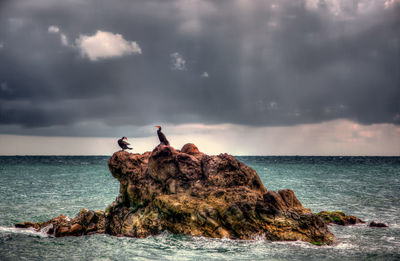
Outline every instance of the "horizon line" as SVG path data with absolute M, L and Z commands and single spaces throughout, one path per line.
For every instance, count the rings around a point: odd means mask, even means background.
M 226 153 L 235 157 L 400 157 L 400 155 L 304 155 L 288 154 L 276 155 L 278 154 L 272 155 L 233 155 L 228 153 Z M 11 154 L 7 155 L 0 155 L 0 157 L 79 157 L 83 156 L 88 157 L 110 157 L 114 154 L 109 155 L 99 154 L 100 155 L 92 154 L 78 154 L 74 155 L 62 154 L 24 154 L 26 155 L 20 154 L 21 155 L 15 154 Z M 145 153 L 129 153 L 132 154 L 139 154 L 141 155 Z M 214 154 L 216 155 L 210 155 L 213 156 L 217 156 L 220 154 Z M 225 153 L 221 152 L 220 155 Z M 207 155 L 209 154 L 203 153 Z

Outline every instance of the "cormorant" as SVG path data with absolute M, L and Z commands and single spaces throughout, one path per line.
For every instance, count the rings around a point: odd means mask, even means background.
M 128 145 L 131 145 L 126 141 L 124 140 L 128 140 L 127 139 L 125 136 L 123 137 L 122 138 L 118 140 L 118 144 L 122 149 L 124 151 L 126 149 L 132 150 L 132 148 L 129 148 Z
M 161 126 L 156 126 L 154 127 L 158 128 L 157 132 L 160 142 L 160 144 L 167 145 L 169 145 L 169 142 L 166 137 L 161 131 Z

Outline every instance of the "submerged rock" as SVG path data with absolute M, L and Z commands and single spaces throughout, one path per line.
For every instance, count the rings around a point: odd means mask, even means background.
M 353 225 L 361 223 L 365 223 L 364 221 L 354 216 L 347 216 L 344 212 L 338 211 L 329 212 L 327 211 L 322 211 L 316 214 L 316 215 L 320 216 L 324 221 L 327 224 L 333 224 L 345 226 L 349 225 Z
M 68 221 L 63 215 L 43 223 L 22 223 L 38 230 L 51 223 L 54 227 L 49 233 L 56 236 L 79 235 L 94 233 L 105 233 L 118 236 L 146 237 L 167 231 L 171 233 L 220 238 L 243 239 L 250 239 L 262 237 L 269 240 L 300 240 L 320 244 L 331 244 L 335 237 L 329 230 L 326 223 L 321 218 L 302 206 L 292 190 L 284 189 L 277 192 L 267 190 L 262 183 L 256 171 L 227 154 L 221 154 L 217 156 L 210 156 L 200 152 L 194 144 L 186 144 L 180 151 L 166 145 L 159 145 L 153 151 L 142 154 L 133 154 L 123 151 L 115 152 L 108 162 L 110 172 L 120 183 L 119 195 L 114 202 L 107 207 L 104 213 L 82 210 L 77 217 Z M 16 224 L 20 227 L 25 225 Z

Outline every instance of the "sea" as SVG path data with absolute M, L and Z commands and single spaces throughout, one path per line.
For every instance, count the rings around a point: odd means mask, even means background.
M 334 245 L 318 246 L 303 242 L 272 242 L 261 238 L 246 240 L 214 239 L 171 234 L 166 231 L 159 235 L 142 239 L 125 237 L 116 237 L 102 234 L 78 237 L 55 238 L 47 236 L 45 231 L 38 232 L 28 229 L 16 229 L 13 225 L 18 222 L 28 221 L 43 222 L 61 214 L 73 217 L 83 208 L 94 210 L 103 210 L 117 197 L 120 183 L 110 175 L 107 164 L 108 156 L 1 156 L 0 161 L 0 260 L 136 260 L 400 260 L 400 157 L 344 157 L 262 156 L 236 157 L 241 161 L 255 169 L 267 189 L 276 191 L 286 188 L 292 189 L 305 208 L 309 208 L 315 213 L 323 210 L 330 211 L 342 211 L 349 215 L 354 215 L 368 222 L 374 221 L 386 223 L 390 228 L 370 228 L 365 224 L 345 227 L 332 225 L 329 229 L 337 236 L 337 241 Z

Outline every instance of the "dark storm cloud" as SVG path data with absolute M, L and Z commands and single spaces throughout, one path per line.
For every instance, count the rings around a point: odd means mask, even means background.
M 123 131 L 130 125 L 139 126 L 156 123 L 232 123 L 263 126 L 288 125 L 319 122 L 340 118 L 348 118 L 365 124 L 380 123 L 400 123 L 400 40 L 398 34 L 400 23 L 400 5 L 395 1 L 353 1 L 351 5 L 343 1 L 233 1 L 170 1 L 166 0 L 126 1 L 94 1 L 73 0 L 60 2 L 55 0 L 17 1 L 5 0 L 0 5 L 0 132 L 39 135 L 109 136 Z M 82 35 L 93 36 L 98 30 L 122 35 L 127 42 L 135 41 L 141 48 L 142 54 L 106 58 L 93 61 L 82 55 L 75 41 Z M 56 33 L 49 33 L 48 28 L 53 25 L 61 30 Z M 62 43 L 61 34 L 68 38 L 68 45 Z M 184 67 L 175 66 L 179 56 Z M 210 77 L 202 77 L 205 71 Z M 137 130 L 138 135 L 146 134 Z

